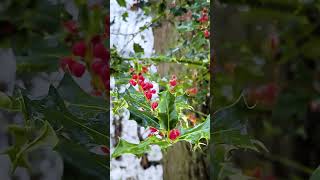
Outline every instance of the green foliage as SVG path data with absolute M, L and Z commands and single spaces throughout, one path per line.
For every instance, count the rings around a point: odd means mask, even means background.
M 211 139 L 210 143 L 211 149 L 211 175 L 214 179 L 221 180 L 231 176 L 240 176 L 242 174 L 241 171 L 235 169 L 228 163 L 230 152 L 237 149 L 245 149 L 249 150 L 258 151 L 262 150 L 267 151 L 263 144 L 258 141 L 254 139 L 248 134 L 246 126 L 247 126 L 247 118 L 248 114 L 247 105 L 244 100 L 241 101 L 242 95 L 235 103 L 214 113 L 214 119 L 211 123 Z
M 27 166 L 25 156 L 31 151 L 39 148 L 46 147 L 55 148 L 67 160 L 76 166 L 81 166 L 87 164 L 81 168 L 85 168 L 85 172 L 90 173 L 90 175 L 105 179 L 104 175 L 109 171 L 106 156 L 93 153 L 89 150 L 95 146 L 108 144 L 109 140 L 109 136 L 105 132 L 109 128 L 109 124 L 106 120 L 108 117 L 108 106 L 106 102 L 98 98 L 90 96 L 83 91 L 74 81 L 70 75 L 66 74 L 57 88 L 51 86 L 49 90 L 48 95 L 40 99 L 31 97 L 22 90 L 19 97 L 15 97 L 11 99 L 19 99 L 20 105 L 19 110 L 24 113 L 27 124 L 36 124 L 43 123 L 40 133 L 35 140 L 21 133 L 29 133 L 28 126 L 20 129 L 14 126 L 10 127 L 9 130 L 14 133 L 17 143 L 7 151 L 13 163 L 14 169 L 18 166 Z M 58 136 L 61 141 L 58 144 Z
M 168 131 L 174 128 L 178 122 L 178 114 L 176 110 L 175 97 L 173 94 L 168 91 L 165 91 L 160 94 L 160 102 L 158 108 L 158 115 L 160 119 L 160 126 L 162 129 L 166 129 Z
M 313 173 L 311 176 L 309 180 L 316 180 L 320 178 L 320 167 L 318 167 Z

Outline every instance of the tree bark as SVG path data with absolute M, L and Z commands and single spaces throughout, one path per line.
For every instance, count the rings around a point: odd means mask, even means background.
M 166 180 L 204 180 L 209 179 L 208 166 L 207 156 L 202 155 L 206 152 L 202 153 L 198 151 L 193 152 L 190 145 L 186 142 L 180 142 L 167 149 L 168 150 L 162 154 L 164 154 L 163 163 L 163 179 Z

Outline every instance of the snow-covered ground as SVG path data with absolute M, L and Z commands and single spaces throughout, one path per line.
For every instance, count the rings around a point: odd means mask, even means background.
M 136 11 L 131 11 L 129 10 L 134 1 L 132 0 L 126 0 L 127 4 L 126 8 L 119 6 L 116 0 L 111 0 L 110 5 L 110 21 L 115 23 L 111 26 L 110 47 L 115 46 L 120 54 L 123 56 L 127 56 L 133 53 L 133 44 L 136 43 L 140 44 L 144 48 L 145 56 L 147 57 L 151 56 L 154 51 L 154 38 L 152 29 L 147 29 L 135 36 L 125 34 L 133 34 L 139 31 L 139 28 L 150 22 L 152 18 L 144 15 L 143 11 L 140 10 Z M 119 159 L 111 159 L 110 165 L 111 173 L 110 171 L 111 180 L 157 180 L 162 179 L 163 170 L 161 165 L 151 165 L 149 168 L 145 169 L 141 166 L 141 158 L 138 158 L 130 154 L 125 154 Z M 126 140 L 133 143 L 139 143 L 138 133 L 140 133 L 144 138 L 146 135 L 146 131 L 144 128 L 140 128 L 140 132 L 138 132 L 138 124 L 134 121 L 129 119 L 129 114 L 128 110 L 125 110 L 121 116 L 122 130 L 121 137 Z M 151 152 L 148 153 L 148 161 L 160 161 L 162 157 L 161 149 L 157 146 L 153 146 Z M 110 136 L 115 138 L 115 132 L 114 121 L 118 121 L 121 117 L 111 114 L 110 127 Z M 125 22 L 122 17 L 122 16 L 126 11 L 128 15 Z M 150 72 L 156 72 L 156 66 L 151 66 Z M 111 78 L 111 88 L 114 88 L 114 78 Z M 115 145 L 113 140 L 111 143 L 111 153 L 113 150 Z M 127 87 L 121 87 L 118 91 L 122 91 Z

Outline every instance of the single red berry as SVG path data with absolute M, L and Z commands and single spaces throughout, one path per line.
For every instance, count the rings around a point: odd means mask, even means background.
M 172 129 L 169 133 L 169 138 L 172 140 L 174 140 L 180 136 L 180 131 L 177 129 Z
M 102 70 L 105 65 L 100 59 L 96 59 L 92 64 L 91 67 L 92 71 L 96 74 L 100 74 Z
M 156 92 L 155 88 L 154 90 L 153 88 L 150 92 L 153 94 L 157 93 Z
M 150 100 L 152 97 L 152 93 L 148 92 L 146 92 L 145 95 L 148 100 Z
M 204 33 L 204 37 L 207 38 L 211 37 L 210 36 L 210 32 L 206 29 L 203 33 Z
M 77 56 L 84 57 L 86 52 L 86 45 L 84 41 L 81 41 L 77 42 L 73 45 L 72 50 L 73 54 Z
M 158 131 L 159 130 L 153 127 L 150 127 L 149 129 L 151 133 L 154 133 Z
M 141 74 L 139 77 L 140 80 L 144 81 L 145 79 Z
M 70 20 L 63 23 L 64 28 L 69 32 L 69 33 L 74 34 L 78 32 L 78 27 L 76 22 L 72 20 Z
M 172 86 L 173 87 L 177 85 L 177 83 L 176 79 L 173 79 L 169 81 L 171 87 Z
M 138 79 L 138 75 L 137 74 L 133 74 L 132 77 L 134 79 Z
M 70 69 L 70 68 L 75 61 L 70 57 L 63 57 L 62 59 L 61 57 L 60 64 L 60 68 L 64 70 L 65 71 L 71 70 Z
M 84 75 L 85 70 L 85 66 L 83 64 L 76 62 L 72 64 L 70 68 L 72 74 L 77 77 L 82 77 L 83 73 Z
M 107 49 L 106 49 L 102 43 L 99 43 L 95 45 L 93 51 L 93 53 L 94 57 L 99 58 L 103 60 L 105 60 L 109 58 L 109 53 Z
M 133 79 L 132 79 L 129 81 L 132 86 L 136 86 L 137 82 Z
M 202 15 L 202 20 L 203 22 L 207 22 L 209 19 L 208 15 L 206 13 Z
M 109 148 L 106 146 L 101 146 L 101 149 L 105 154 L 109 154 L 110 152 Z
M 151 106 L 153 110 L 157 108 L 158 106 L 158 102 L 153 102 Z

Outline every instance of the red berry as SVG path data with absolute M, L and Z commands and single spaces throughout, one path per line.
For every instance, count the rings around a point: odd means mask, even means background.
M 103 67 L 106 65 L 100 60 L 98 59 L 94 61 L 91 66 L 92 71 L 96 74 L 100 74 L 103 69 Z
M 144 84 L 144 86 L 142 88 L 144 91 L 148 89 L 148 84 Z
M 188 95 L 196 95 L 198 91 L 196 87 L 188 89 L 186 91 Z
M 133 79 L 132 79 L 129 81 L 132 86 L 136 86 L 137 82 Z
M 171 140 L 175 140 L 176 138 L 180 136 L 180 131 L 177 129 L 172 129 L 169 133 L 169 137 Z
M 77 77 L 81 77 L 84 73 L 85 71 L 85 67 L 84 65 L 77 62 L 76 62 L 72 64 L 70 68 L 72 74 Z
M 75 61 L 70 57 L 63 57 L 60 61 L 60 68 L 61 68 L 65 71 L 70 70 L 70 66 L 71 67 L 74 62 L 75 64 Z
M 177 85 L 177 83 L 176 79 L 173 79 L 169 81 L 171 87 L 172 86 L 173 87 Z
M 78 27 L 75 21 L 71 20 L 64 22 L 63 25 L 64 27 L 69 33 L 74 34 L 78 32 Z
M 152 97 L 152 93 L 148 92 L 146 92 L 145 95 L 148 100 L 150 100 Z
M 73 54 L 77 56 L 84 57 L 86 52 L 86 45 L 84 41 L 81 41 L 77 42 L 73 45 L 72 50 Z
M 153 110 L 157 108 L 158 106 L 158 102 L 153 102 L 151 106 Z
M 137 74 L 133 74 L 132 78 L 134 79 L 138 79 L 138 75 Z
M 145 84 L 143 80 L 139 80 L 138 84 L 143 87 Z
M 202 16 L 197 20 L 201 23 L 204 23 L 208 21 L 209 19 L 208 15 L 206 14 L 208 13 L 203 13 Z
M 102 43 L 99 43 L 95 45 L 93 51 L 93 53 L 94 57 L 99 58 L 103 60 L 107 60 L 109 57 L 109 53 L 107 49 L 106 49 Z
M 106 154 L 109 154 L 110 152 L 109 148 L 105 146 L 101 146 L 101 150 Z
M 139 77 L 140 80 L 144 81 L 145 79 L 141 74 Z
M 204 32 L 204 36 L 205 38 L 209 38 L 210 36 L 210 32 L 206 29 Z
M 154 133 L 158 131 L 159 130 L 153 127 L 150 127 L 149 129 L 151 133 Z
M 150 92 L 153 94 L 157 93 L 156 92 L 155 88 L 154 90 L 153 88 Z
M 148 88 L 147 86 L 148 90 L 149 89 L 153 88 L 153 84 L 151 83 L 147 83 Z

